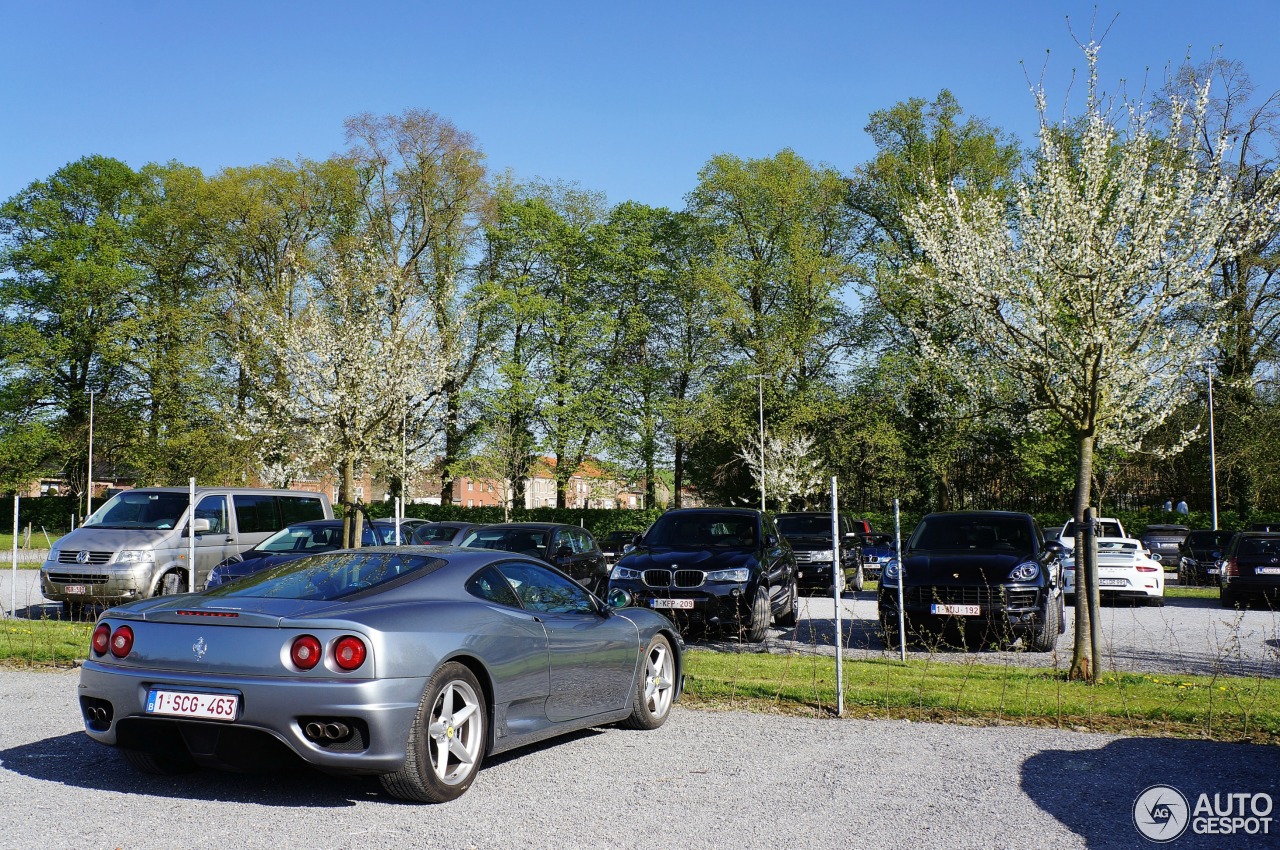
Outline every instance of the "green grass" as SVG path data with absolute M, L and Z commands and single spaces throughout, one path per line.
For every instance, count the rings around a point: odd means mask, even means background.
M 1219 589 L 1215 587 L 1185 586 L 1166 586 L 1165 591 L 1165 597 L 1171 598 L 1211 599 L 1216 601 L 1219 597 Z
M 17 666 L 71 666 L 86 657 L 93 627 L 93 622 L 72 622 L 57 620 L 47 620 L 2 619 L 0 623 L 0 665 Z
M 39 529 L 34 529 L 30 541 L 30 548 L 43 550 L 51 547 L 45 536 Z M 14 535 L 10 532 L 0 533 L 0 552 L 11 552 L 13 547 Z M 48 540 L 55 543 L 62 536 L 61 532 L 49 531 Z M 25 537 L 25 532 L 19 532 L 18 537 L 18 545 L 21 550 Z
M 1152 674 L 1110 675 L 1095 686 L 1067 680 L 1064 671 L 982 664 L 878 659 L 844 661 L 846 715 L 868 718 L 900 718 L 990 724 L 1011 723 L 1130 733 L 1280 743 L 1280 680 Z M 829 715 L 835 712 L 835 661 L 828 656 L 693 652 L 687 653 L 687 700 L 694 707 L 764 710 L 793 714 Z

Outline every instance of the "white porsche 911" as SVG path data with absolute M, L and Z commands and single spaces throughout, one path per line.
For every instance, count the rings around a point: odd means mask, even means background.
M 1098 549 L 1098 573 L 1099 591 L 1106 598 L 1117 599 L 1121 598 L 1142 600 L 1149 605 L 1158 607 L 1164 604 L 1165 575 L 1159 557 L 1151 555 L 1137 539 L 1118 537 L 1099 537 L 1097 541 Z M 1075 597 L 1075 563 L 1073 553 L 1063 558 L 1064 593 L 1069 603 Z

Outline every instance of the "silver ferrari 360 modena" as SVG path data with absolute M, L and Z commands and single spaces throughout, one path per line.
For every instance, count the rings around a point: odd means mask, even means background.
M 165 774 L 206 766 L 242 768 L 277 765 L 294 757 L 327 772 L 379 775 L 386 791 L 401 799 L 436 803 L 456 798 L 468 789 L 486 756 L 587 727 L 616 723 L 647 730 L 661 726 L 682 689 L 682 640 L 672 623 L 652 610 L 611 607 L 545 563 L 499 551 L 413 546 L 334 551 L 302 559 L 200 593 L 143 600 L 108 610 L 98 621 L 79 681 L 79 701 L 89 736 L 119 749 L 138 770 Z

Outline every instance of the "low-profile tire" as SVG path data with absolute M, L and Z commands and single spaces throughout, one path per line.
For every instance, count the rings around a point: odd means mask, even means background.
M 669 642 L 665 636 L 660 634 L 653 637 L 647 647 L 641 673 L 633 698 L 631 715 L 619 724 L 623 728 L 650 730 L 660 727 L 668 717 L 676 692 L 676 669 L 674 656 Z
M 1219 600 L 1221 608 L 1232 609 L 1236 608 L 1239 601 L 1236 595 L 1223 588 L 1220 585 L 1219 592 Z
M 746 641 L 754 643 L 763 642 L 767 636 L 768 630 L 772 617 L 769 594 L 767 588 L 762 585 L 757 588 L 750 612 L 750 619 L 746 633 Z
M 1059 637 L 1062 632 L 1061 625 L 1064 613 L 1062 600 L 1049 600 L 1046 605 L 1046 615 L 1026 636 L 1026 643 L 1030 651 L 1037 652 L 1050 652 L 1055 650 Z
M 383 787 L 392 796 L 406 801 L 436 803 L 454 800 L 468 790 L 480 769 L 486 751 L 488 718 L 484 692 L 472 671 L 462 663 L 448 662 L 439 667 L 428 683 L 408 735 L 405 764 L 400 770 L 379 776 Z
M 186 591 L 186 587 L 184 582 L 185 576 L 181 571 L 174 570 L 164 574 L 157 585 L 156 596 L 162 596 L 177 595 Z
M 197 767 L 187 750 L 174 748 L 161 753 L 129 747 L 118 748 L 128 763 L 141 772 L 153 775 L 168 776 L 191 772 Z
M 799 592 L 796 580 L 792 579 L 788 590 L 789 599 L 786 607 L 783 612 L 777 614 L 774 618 L 775 623 L 779 626 L 785 628 L 790 628 L 795 626 L 797 621 Z
M 1163 607 L 1165 603 L 1165 597 L 1162 595 L 1157 597 L 1147 597 L 1145 604 L 1149 607 Z

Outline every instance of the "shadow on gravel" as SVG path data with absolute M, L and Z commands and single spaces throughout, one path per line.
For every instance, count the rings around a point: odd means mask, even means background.
M 1211 806 L 1217 793 L 1225 808 L 1227 794 L 1269 794 L 1272 801 L 1280 800 L 1280 783 L 1276 768 L 1280 754 L 1276 747 L 1173 739 L 1142 738 L 1117 740 L 1097 750 L 1046 750 L 1025 760 L 1021 770 L 1021 788 L 1041 808 L 1084 839 L 1092 850 L 1149 846 L 1135 824 L 1135 802 L 1141 793 L 1155 784 L 1175 787 L 1186 799 L 1189 807 L 1171 806 L 1173 818 L 1162 840 L 1169 841 L 1189 818 L 1187 831 L 1169 846 L 1184 850 L 1191 848 L 1253 848 L 1280 844 L 1280 807 L 1267 815 L 1272 818 L 1269 834 L 1197 835 L 1195 813 L 1198 796 L 1206 793 Z M 1150 826 L 1150 812 L 1144 808 L 1136 816 Z
M 21 775 L 80 788 L 155 797 L 182 798 L 283 807 L 336 808 L 352 806 L 361 799 L 395 804 L 403 802 L 385 794 L 377 777 L 327 775 L 300 763 L 272 772 L 231 772 L 207 768 L 175 776 L 154 776 L 134 770 L 114 748 L 102 745 L 77 732 L 26 744 L 0 751 L 0 766 Z M 591 728 L 485 759 L 481 771 L 566 744 L 604 734 L 608 730 Z
M 258 774 L 232 773 L 206 769 L 171 777 L 153 776 L 136 771 L 112 748 L 97 743 L 78 732 L 26 744 L 0 751 L 0 763 L 6 769 L 29 777 L 81 788 L 156 797 L 194 799 L 241 803 L 254 803 L 266 806 L 331 808 L 353 806 L 357 799 L 386 798 L 376 777 L 333 777 L 302 767 L 282 773 Z

